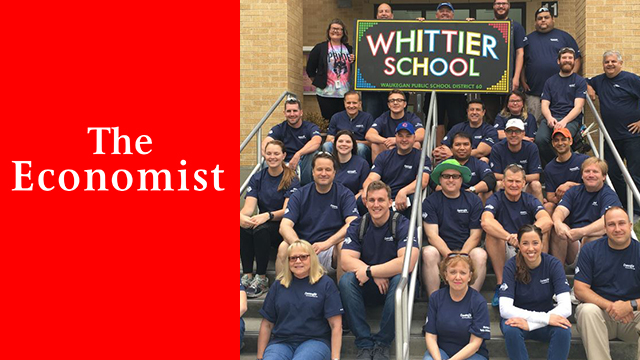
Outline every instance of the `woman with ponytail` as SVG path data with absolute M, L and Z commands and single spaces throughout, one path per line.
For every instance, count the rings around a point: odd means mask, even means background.
M 562 264 L 554 257 L 542 252 L 542 231 L 536 225 L 524 225 L 517 231 L 519 252 L 516 256 L 508 260 L 504 268 L 503 283 L 500 288 L 500 299 L 501 329 L 504 335 L 507 352 L 510 359 L 529 359 L 525 343 L 526 338 L 549 343 L 548 359 L 567 359 L 569 353 L 571 336 L 571 324 L 567 318 L 571 315 L 570 289 Z M 557 297 L 557 304 L 554 308 L 553 295 Z
M 246 288 L 247 297 L 252 298 L 258 297 L 269 289 L 269 283 L 266 273 L 269 258 L 270 246 L 277 248 L 282 240 L 279 230 L 279 226 L 290 195 L 299 187 L 299 182 L 294 171 L 285 165 L 285 146 L 280 140 L 272 140 L 265 146 L 265 160 L 267 167 L 254 175 L 251 179 L 246 193 L 244 206 L 240 212 L 240 252 L 243 271 L 241 282 Z M 256 265 L 256 276 L 253 276 L 253 268 L 254 258 Z M 258 214 L 254 215 L 257 206 L 259 209 Z

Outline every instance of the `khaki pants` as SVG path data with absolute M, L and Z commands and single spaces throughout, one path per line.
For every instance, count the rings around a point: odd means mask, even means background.
M 536 119 L 536 121 L 538 125 L 539 126 L 543 118 L 541 110 L 541 96 L 527 95 L 526 99 L 527 111 L 530 114 L 534 115 Z
M 640 312 L 634 312 L 634 321 L 628 324 L 617 322 L 610 317 L 607 312 L 599 308 L 597 305 L 589 303 L 581 303 L 576 310 L 577 328 L 581 336 L 588 360 L 611 360 L 609 345 L 609 340 L 617 338 L 626 342 L 639 342 L 640 320 Z M 636 358 L 640 360 L 640 355 Z

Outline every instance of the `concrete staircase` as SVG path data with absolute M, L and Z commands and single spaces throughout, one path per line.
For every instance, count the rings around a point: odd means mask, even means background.
M 489 263 L 487 276 L 481 292 L 487 301 L 491 324 L 491 340 L 487 340 L 487 346 L 491 360 L 499 360 L 508 359 L 504 342 L 504 338 L 499 327 L 500 317 L 499 310 L 490 305 L 496 284 L 496 278 Z M 265 295 L 259 298 L 248 300 L 248 309 L 243 317 L 246 323 L 245 344 L 239 355 L 241 360 L 255 359 L 259 326 L 262 318 L 259 314 Z M 428 303 L 424 295 L 415 301 L 410 333 L 410 360 L 422 359 L 426 350 L 425 340 L 422 334 L 422 329 L 427 313 Z M 612 360 L 629 360 L 636 359 L 637 345 L 623 342 L 618 340 L 611 340 L 610 345 Z M 569 358 L 571 360 L 586 359 L 584 348 L 580 337 L 575 326 L 575 318 L 573 314 L 569 319 L 573 325 L 571 347 Z M 350 332 L 343 336 L 341 359 L 355 359 L 357 349 L 354 344 L 355 336 Z M 531 360 L 547 358 L 548 344 L 528 340 L 526 343 Z M 366 314 L 373 332 L 378 330 L 382 307 L 374 307 Z M 273 262 L 276 254 L 272 255 L 267 274 L 271 284 L 275 278 L 275 271 Z M 573 269 L 567 269 L 569 283 L 573 285 Z M 391 356 L 394 360 L 395 349 L 393 344 L 391 350 Z M 572 312 L 575 313 L 575 305 Z

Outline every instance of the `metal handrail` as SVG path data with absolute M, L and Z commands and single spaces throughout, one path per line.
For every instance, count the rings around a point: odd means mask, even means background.
M 626 183 L 627 189 L 627 210 L 630 221 L 633 221 L 633 202 L 634 198 L 640 205 L 640 194 L 630 174 L 614 144 L 614 143 L 604 125 L 603 121 L 589 96 L 587 96 L 586 99 L 589 107 L 595 116 L 596 121 L 599 127 L 599 136 L 598 147 L 595 146 L 594 142 L 589 133 L 586 134 L 588 140 L 596 157 L 604 160 L 604 143 L 606 141 L 621 171 Z M 609 177 L 607 175 L 607 182 L 611 185 Z
M 262 127 L 266 121 L 272 114 L 286 96 L 290 95 L 297 98 L 295 94 L 288 91 L 283 91 L 279 98 L 273 104 L 269 110 L 252 130 L 241 144 L 240 147 L 240 153 L 244 150 L 253 137 L 257 135 L 256 142 L 256 164 L 252 171 L 240 187 L 240 196 L 244 192 L 248 185 L 250 180 L 254 174 L 260 170 L 262 161 Z
M 405 249 L 401 278 L 396 288 L 395 299 L 396 360 L 400 360 L 409 359 L 409 354 L 410 328 L 413 309 L 413 303 L 415 296 L 415 292 L 419 260 L 415 264 L 411 272 L 411 279 L 409 279 L 411 252 L 413 244 L 412 240 L 417 230 L 418 246 L 417 250 L 420 251 L 422 244 L 422 223 L 421 219 L 422 207 L 422 176 L 423 172 L 421 169 L 416 176 L 416 189 L 414 195 L 414 204 L 411 211 L 407 245 Z M 431 129 L 431 131 L 426 132 L 423 140 L 420 161 L 421 167 L 425 162 L 427 154 L 434 149 L 437 124 L 437 112 L 436 93 L 432 90 L 428 114 L 425 120 L 425 130 Z

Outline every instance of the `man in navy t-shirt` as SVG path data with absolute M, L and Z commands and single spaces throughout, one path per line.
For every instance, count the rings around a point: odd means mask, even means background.
M 344 130 L 348 130 L 353 133 L 357 143 L 357 153 L 371 164 L 371 142 L 365 139 L 365 135 L 373 123 L 373 117 L 369 114 L 359 110 L 361 105 L 360 94 L 353 90 L 345 93 L 344 100 L 345 110 L 337 113 L 332 116 L 328 127 L 326 140 L 322 147 L 324 151 L 331 153 L 333 149 L 335 137 L 338 131 Z
M 621 158 L 625 160 L 630 174 L 637 188 L 640 188 L 640 76 L 622 70 L 622 55 L 616 51 L 606 51 L 603 56 L 603 63 L 604 73 L 589 79 L 590 96 L 594 101 L 596 93 L 600 100 L 600 109 L 604 124 Z M 622 203 L 626 206 L 627 187 L 622 172 L 613 155 L 608 143 L 605 141 L 605 158 L 610 168 L 610 178 Z M 640 208 L 638 202 L 634 202 L 634 214 L 640 214 Z
M 572 187 L 563 196 L 553 214 L 554 230 L 552 234 L 551 252 L 563 263 L 572 264 L 577 256 L 581 241 L 583 245 L 600 237 L 605 234 L 605 229 L 603 219 L 605 211 L 612 206 L 621 206 L 619 199 L 613 190 L 604 183 L 608 171 L 607 162 L 592 156 L 583 162 L 581 169 L 583 184 Z
M 411 261 L 410 268 L 414 267 L 418 257 L 418 245 L 415 235 L 409 240 L 409 220 L 400 214 L 396 220 L 395 238 L 392 229 L 393 216 L 390 210 L 391 204 L 391 189 L 381 181 L 373 181 L 366 189 L 366 204 L 368 212 L 365 224 L 361 225 L 362 218 L 355 221 L 348 228 L 341 252 L 341 266 L 345 273 L 339 281 L 339 286 L 344 307 L 351 329 L 355 336 L 355 343 L 358 349 L 357 359 L 389 359 L 389 347 L 395 336 L 394 310 L 395 300 L 395 290 L 401 277 L 402 267 L 406 246 L 411 242 Z M 384 303 L 379 332 L 372 336 L 370 326 L 366 321 L 366 305 Z M 365 226 L 364 232 L 361 237 L 361 226 Z
M 429 296 L 439 288 L 440 278 L 438 265 L 442 258 L 446 258 L 453 250 L 459 250 L 463 253 L 469 254 L 473 263 L 477 277 L 475 282 L 471 286 L 479 292 L 482 287 L 486 273 L 486 265 L 487 253 L 479 245 L 482 232 L 480 221 L 482 210 L 482 202 L 479 197 L 470 192 L 461 190 L 463 182 L 468 182 L 471 178 L 471 171 L 465 166 L 460 165 L 455 159 L 447 159 L 434 168 L 431 178 L 436 184 L 441 186 L 442 190 L 434 193 L 427 197 L 423 203 L 423 211 L 422 215 L 424 228 L 430 245 L 423 247 L 422 251 L 423 269 L 423 278 Z
M 504 183 L 505 189 L 494 194 L 487 201 L 481 219 L 481 224 L 486 234 L 486 250 L 491 259 L 493 268 L 496 275 L 497 283 L 492 304 L 496 308 L 499 304 L 498 296 L 499 288 L 502 283 L 504 265 L 507 259 L 507 250 L 509 258 L 515 255 L 515 249 L 518 245 L 517 232 L 522 225 L 533 224 L 539 227 L 543 233 L 543 251 L 548 252 L 548 233 L 552 225 L 552 221 L 549 215 L 544 209 L 541 202 L 531 195 L 523 192 L 526 174 L 520 165 L 513 164 L 506 167 L 504 171 Z
M 319 148 L 322 140 L 318 126 L 312 123 L 302 120 L 303 112 L 300 101 L 294 98 L 286 99 L 284 107 L 285 121 L 273 127 L 263 141 L 263 145 L 262 152 L 264 157 L 266 145 L 273 140 L 281 140 L 285 145 L 286 156 L 285 160 L 290 168 L 295 171 L 300 164 L 300 181 L 303 186 L 312 181 L 311 176 L 311 169 L 310 165 L 313 153 Z
M 432 156 L 435 163 L 439 162 L 452 156 L 451 143 L 453 135 L 460 132 L 465 132 L 472 136 L 472 149 L 471 156 L 488 161 L 488 157 L 491 151 L 492 146 L 497 142 L 498 138 L 497 131 L 490 125 L 484 122 L 485 110 L 484 103 L 478 99 L 469 101 L 467 108 L 467 122 L 456 124 L 447 134 L 443 139 L 440 146 L 436 147 L 432 152 Z
M 453 135 L 451 146 L 451 150 L 453 154 L 451 158 L 456 160 L 462 165 L 467 167 L 471 172 L 471 180 L 462 184 L 462 189 L 476 194 L 481 198 L 483 202 L 491 195 L 496 184 L 495 176 L 487 163 L 471 156 L 472 147 L 471 137 L 468 133 L 460 132 Z
M 556 158 L 547 164 L 544 170 L 546 197 L 547 201 L 544 205 L 545 209 L 552 215 L 558 203 L 562 198 L 567 190 L 582 183 L 581 170 L 582 163 L 590 156 L 584 154 L 572 152 L 571 146 L 573 143 L 571 134 L 567 128 L 555 129 L 552 135 L 552 145 L 557 155 Z
M 337 257 L 338 249 L 334 251 L 335 245 L 339 247 L 345 235 L 348 226 L 358 215 L 354 194 L 342 184 L 334 182 L 337 161 L 328 153 L 320 152 L 314 156 L 312 162 L 314 182 L 300 188 L 290 196 L 280 227 L 280 233 L 284 238 L 278 249 L 278 258 L 276 264 L 276 272 L 279 273 L 286 260 L 288 246 L 296 240 L 302 239 L 311 243 L 321 263 L 325 269 L 338 268 L 338 278 L 341 274 L 341 270 L 337 266 Z
M 524 122 L 518 118 L 513 118 L 508 120 L 505 126 L 505 130 L 506 138 L 495 145 L 492 150 L 490 158 L 490 167 L 498 181 L 496 191 L 501 190 L 504 186 L 502 181 L 504 178 L 504 170 L 508 165 L 515 164 L 522 166 L 526 174 L 526 191 L 534 196 L 541 202 L 543 201 L 542 192 L 542 187 L 540 181 L 540 174 L 542 170 L 537 146 L 531 142 L 523 141 L 525 133 L 525 129 Z
M 389 94 L 388 99 L 389 111 L 384 113 L 376 119 L 366 134 L 366 140 L 371 141 L 372 157 L 372 161 L 375 161 L 376 157 L 383 151 L 396 147 L 396 139 L 394 136 L 396 127 L 403 122 L 407 122 L 412 124 L 415 130 L 415 137 L 413 146 L 419 149 L 424 138 L 425 131 L 420 119 L 413 113 L 406 111 L 407 102 L 404 91 L 396 90 L 392 90 Z
M 537 10 L 535 14 L 535 31 L 527 35 L 524 45 L 525 52 L 524 59 L 524 71 L 521 77 L 521 84 L 527 94 L 526 104 L 529 113 L 533 114 L 539 122 L 542 116 L 541 107 L 541 101 L 540 97 L 543 91 L 543 86 L 548 78 L 557 73 L 557 64 L 556 62 L 558 51 L 564 47 L 572 47 L 576 52 L 573 67 L 573 71 L 577 73 L 581 65 L 581 55 L 577 44 L 574 38 L 566 32 L 555 28 L 554 19 L 548 8 L 544 7 Z
M 638 303 L 640 299 L 640 277 L 637 272 L 640 267 L 640 246 L 638 242 L 631 239 L 632 225 L 623 209 L 619 207 L 613 207 L 605 212 L 604 221 L 607 236 L 584 246 L 581 251 L 575 271 L 575 295 L 582 303 L 576 309 L 577 328 L 582 338 L 588 360 L 611 359 L 608 340 L 617 338 L 627 342 L 637 343 L 640 324 L 640 312 L 638 312 Z
M 412 201 L 412 196 L 416 188 L 416 178 L 419 171 L 423 172 L 421 185 L 424 189 L 429 181 L 429 174 L 431 170 L 431 164 L 428 157 L 425 158 L 424 164 L 420 164 L 421 152 L 413 147 L 416 135 L 416 131 L 412 124 L 408 122 L 403 122 L 397 126 L 396 131 L 395 142 L 396 148 L 384 151 L 376 159 L 369 175 L 362 185 L 365 190 L 370 183 L 377 180 L 381 180 L 391 187 L 391 196 L 394 202 L 396 210 L 408 217 L 410 213 L 410 208 Z
M 585 79 L 573 71 L 575 60 L 575 49 L 565 47 L 560 50 L 557 61 L 561 72 L 550 77 L 545 83 L 541 97 L 541 110 L 544 117 L 537 131 L 535 142 L 540 151 L 540 156 L 544 165 L 552 160 L 554 155 L 551 145 L 551 135 L 554 129 L 568 128 L 574 139 L 582 124 L 582 112 L 586 96 L 587 84 Z

